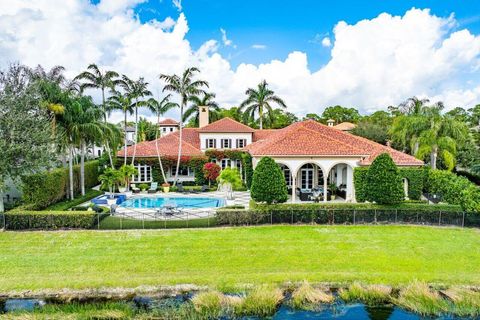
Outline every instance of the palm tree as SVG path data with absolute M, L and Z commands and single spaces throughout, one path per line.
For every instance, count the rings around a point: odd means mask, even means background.
M 399 105 L 397 109 L 403 114 L 412 115 L 420 115 L 427 106 L 427 103 L 431 102 L 430 101 L 430 100 L 426 98 L 422 99 L 416 97 L 416 96 L 412 96 L 414 97 L 409 98 L 400 104 Z
M 63 73 L 64 73 L 65 69 L 63 66 L 59 66 L 59 65 L 53 67 L 48 71 L 45 70 L 41 65 L 37 65 L 38 66 L 34 69 L 29 69 L 30 75 L 33 80 L 45 80 L 61 85 L 65 83 L 66 79 Z
M 119 84 L 124 90 L 126 95 L 133 101 L 133 107 L 135 114 L 135 138 L 134 149 L 132 159 L 132 164 L 133 166 L 136 154 L 138 133 L 138 108 L 140 107 L 147 106 L 147 100 L 139 100 L 147 96 L 151 96 L 152 94 L 148 89 L 148 83 L 144 81 L 144 77 L 140 77 L 137 81 L 132 80 L 123 74 L 122 79 Z
M 123 127 L 124 131 L 124 166 L 127 162 L 127 131 L 126 133 L 127 127 L 127 114 L 132 115 L 134 111 L 134 107 L 131 99 L 128 94 L 123 94 L 117 91 L 114 91 L 113 95 L 108 98 L 107 103 L 107 111 L 116 110 L 121 110 L 124 115 L 124 123 Z
M 96 64 L 90 64 L 87 68 L 87 70 L 81 73 L 74 78 L 74 81 L 79 80 L 85 80 L 80 86 L 80 90 L 83 92 L 86 88 L 100 89 L 102 94 L 102 106 L 104 114 L 104 123 L 107 123 L 107 111 L 105 93 L 105 89 L 113 89 L 118 83 L 118 79 L 114 79 L 120 75 L 114 71 L 101 71 Z M 105 147 L 109 156 L 111 166 L 114 167 L 111 151 L 107 141 L 105 141 Z
M 177 163 L 174 184 L 175 186 L 178 177 L 182 147 L 183 135 L 182 137 L 183 125 L 183 111 L 187 104 L 189 97 L 198 95 L 205 94 L 203 87 L 208 87 L 208 82 L 201 80 L 193 80 L 193 76 L 201 70 L 195 67 L 190 67 L 185 70 L 181 76 L 175 74 L 173 75 L 160 74 L 160 79 L 166 82 L 162 92 L 169 91 L 177 93 L 180 97 L 181 102 L 180 105 L 180 113 L 179 136 L 179 143 Z
M 199 127 L 199 117 L 200 113 L 199 111 L 199 107 L 204 106 L 209 107 L 209 122 L 215 121 L 219 119 L 220 115 L 219 116 L 220 109 L 219 105 L 214 101 L 215 95 L 214 93 L 204 93 L 201 97 L 195 96 L 189 97 L 189 101 L 192 102 L 191 106 L 186 109 L 183 118 L 183 122 L 186 122 L 190 118 L 194 118 L 193 123 L 195 127 Z
M 170 101 L 171 94 L 167 94 L 163 99 L 159 100 L 151 98 L 147 101 L 147 108 L 151 111 L 157 115 L 157 126 L 160 121 L 160 117 L 169 110 L 173 108 L 178 107 L 178 104 Z M 160 154 L 158 146 L 158 140 L 159 128 L 157 127 L 155 138 L 156 152 L 164 183 L 167 181 L 166 177 L 162 163 Z
M 247 89 L 246 93 L 247 99 L 242 102 L 239 108 L 239 112 L 244 112 L 244 122 L 253 121 L 255 118 L 255 113 L 258 113 L 259 117 L 260 129 L 263 129 L 263 120 L 265 115 L 265 111 L 267 111 L 269 118 L 273 117 L 273 109 L 271 105 L 272 102 L 278 104 L 280 107 L 285 108 L 287 107 L 284 101 L 279 97 L 274 94 L 274 91 L 270 90 L 266 81 L 264 79 L 258 86 L 256 90 L 251 88 Z

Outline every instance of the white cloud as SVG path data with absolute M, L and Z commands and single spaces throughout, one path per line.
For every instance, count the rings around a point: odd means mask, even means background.
M 253 44 L 251 47 L 254 49 L 262 50 L 267 48 L 267 46 L 263 44 Z
M 237 47 L 234 45 L 232 40 L 227 38 L 227 34 L 225 29 L 221 28 L 220 27 L 220 31 L 222 35 L 222 42 L 225 47 L 227 47 L 231 46 L 235 48 Z
M 182 10 L 182 0 L 172 0 L 172 3 L 174 7 L 176 7 L 179 12 L 183 11 Z
M 336 104 L 358 107 L 364 112 L 378 110 L 397 103 L 412 95 L 429 96 L 433 100 L 444 100 L 449 107 L 463 106 L 467 107 L 480 102 L 480 38 L 465 29 L 459 30 L 453 17 L 442 18 L 434 16 L 427 10 L 411 9 L 402 16 L 382 15 L 350 25 L 341 21 L 334 27 L 331 43 L 331 59 L 317 70 L 309 70 L 307 54 L 294 50 L 283 60 L 275 60 L 259 65 L 244 63 L 235 68 L 218 52 L 219 42 L 208 38 L 198 50 L 193 50 L 186 36 L 189 29 L 186 17 L 182 13 L 176 21 L 171 18 L 160 21 L 140 22 L 132 9 L 140 0 L 123 0 L 119 3 L 107 0 L 95 5 L 83 0 L 73 0 L 66 2 L 62 0 L 19 0 L 11 3 L 0 2 L 0 63 L 3 68 L 10 62 L 17 61 L 33 66 L 41 64 L 48 68 L 59 64 L 68 68 L 67 76 L 72 77 L 94 61 L 106 69 L 113 69 L 134 78 L 144 76 L 151 86 L 151 92 L 161 95 L 162 84 L 157 77 L 161 73 L 180 73 L 186 66 L 197 65 L 202 71 L 201 77 L 209 81 L 211 90 L 217 94 L 217 102 L 226 107 L 237 105 L 243 100 L 246 88 L 254 86 L 265 78 L 277 94 L 284 98 L 292 112 L 300 114 L 308 112 L 321 113 L 326 106 Z M 230 40 L 225 35 L 220 44 L 226 45 Z M 111 117 L 116 121 L 122 119 L 118 113 Z M 150 115 L 145 110 L 141 115 Z
M 322 46 L 325 47 L 330 47 L 331 45 L 331 41 L 329 37 L 324 37 L 321 42 Z

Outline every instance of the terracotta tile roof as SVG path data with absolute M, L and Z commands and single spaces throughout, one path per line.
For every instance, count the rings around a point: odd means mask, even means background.
M 166 126 L 179 125 L 179 121 L 178 123 L 176 120 L 169 118 L 165 118 L 167 119 L 161 120 L 158 124 L 161 126 Z
M 258 140 L 263 140 L 267 138 L 272 134 L 278 131 L 278 129 L 264 129 L 260 130 L 255 130 L 254 134 L 253 135 L 253 142 L 260 141 Z
M 182 156 L 204 156 L 203 152 L 199 148 L 200 142 L 197 128 L 184 128 L 182 131 L 183 138 L 182 151 Z M 169 157 L 176 158 L 178 154 L 179 133 L 178 131 L 164 136 L 158 139 L 158 146 L 161 157 Z M 156 157 L 157 155 L 155 139 L 154 141 L 146 141 L 137 144 L 136 157 Z M 127 157 L 132 157 L 134 148 L 135 147 L 131 146 L 127 148 Z M 122 157 L 124 156 L 124 151 L 120 150 L 117 154 L 117 156 Z
M 217 132 L 221 132 L 244 133 L 251 133 L 255 132 L 255 130 L 231 118 L 227 117 L 211 123 L 199 129 L 199 132 L 208 132 L 212 133 Z
M 356 126 L 355 124 L 348 122 L 343 122 L 341 123 L 334 126 L 332 126 L 336 129 L 344 131 L 348 131 L 353 130 Z
M 423 164 L 423 162 L 411 156 L 361 137 L 329 127 L 312 120 L 306 120 L 306 121 L 295 123 L 283 129 L 278 130 L 270 134 L 264 139 L 248 145 L 245 149 L 253 155 L 259 156 L 266 155 L 285 155 L 290 156 L 294 155 L 343 156 L 360 156 L 364 157 L 360 163 L 363 165 L 369 165 L 378 154 L 385 152 L 389 153 L 398 165 L 411 165 L 418 166 Z

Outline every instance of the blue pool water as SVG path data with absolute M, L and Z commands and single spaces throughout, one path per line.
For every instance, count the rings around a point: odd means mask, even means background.
M 160 208 L 167 205 L 170 206 L 193 209 L 198 208 L 210 208 L 221 207 L 225 205 L 225 200 L 220 198 L 192 197 L 160 197 L 149 197 L 135 198 L 129 199 L 121 203 L 120 207 L 132 208 L 141 209 L 149 209 Z

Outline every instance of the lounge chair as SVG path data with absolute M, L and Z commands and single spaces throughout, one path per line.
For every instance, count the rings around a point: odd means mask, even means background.
M 178 183 L 177 186 L 177 192 L 182 193 L 186 193 L 186 189 L 185 191 L 183 184 L 182 183 Z
M 148 188 L 148 193 L 156 193 L 157 191 L 158 186 L 158 182 L 152 182 L 150 188 L 149 190 Z
M 136 188 L 136 184 L 131 184 L 130 187 L 131 185 L 131 189 L 133 193 L 139 193 L 140 191 L 140 190 L 137 186 Z
M 209 191 L 209 189 L 208 185 L 202 185 L 201 192 L 205 192 Z

